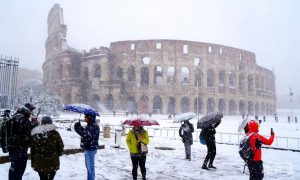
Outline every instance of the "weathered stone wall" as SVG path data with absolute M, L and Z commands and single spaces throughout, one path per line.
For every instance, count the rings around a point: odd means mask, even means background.
M 49 28 L 46 44 L 46 59 L 43 66 L 44 80 L 44 86 L 55 90 L 61 97 L 62 104 L 80 102 L 89 104 L 102 111 L 124 110 L 130 112 L 155 113 L 179 113 L 191 111 L 197 112 L 197 106 L 200 113 L 205 113 L 213 111 L 219 111 L 225 114 L 271 114 L 275 112 L 276 106 L 275 79 L 273 72 L 256 64 L 255 53 L 227 46 L 200 42 L 177 40 L 144 40 L 112 42 L 109 48 L 105 47 L 96 48 L 81 52 L 69 47 L 65 48 L 59 43 L 52 43 L 56 41 L 66 43 L 66 25 L 62 24 L 62 9 L 56 10 L 51 10 L 49 17 L 58 17 L 54 13 L 59 13 L 60 20 L 55 23 L 48 23 Z M 48 37 L 56 37 L 53 41 Z

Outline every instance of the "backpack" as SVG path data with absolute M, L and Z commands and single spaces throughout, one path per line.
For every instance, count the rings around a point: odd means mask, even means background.
M 206 145 L 206 140 L 203 132 L 205 131 L 201 130 L 199 137 L 200 142 L 202 145 Z
M 254 158 L 254 153 L 251 148 L 250 143 L 250 137 L 256 133 L 251 133 L 250 135 L 246 136 L 240 141 L 239 152 L 241 158 L 246 162 L 247 162 Z

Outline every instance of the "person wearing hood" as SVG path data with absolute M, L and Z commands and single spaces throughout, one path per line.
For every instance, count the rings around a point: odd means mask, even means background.
M 32 104 L 26 103 L 22 108 L 18 109 L 16 113 L 12 116 L 7 125 L 7 147 L 11 161 L 11 165 L 9 171 L 9 180 L 21 180 L 26 168 L 28 155 L 27 151 L 30 146 L 31 140 L 31 131 L 38 123 L 31 118 L 32 112 L 35 108 Z
M 217 169 L 215 168 L 217 167 L 213 166 L 213 162 L 216 155 L 216 149 L 215 136 L 216 132 L 215 128 L 221 123 L 219 122 L 216 123 L 206 128 L 203 128 L 203 134 L 206 142 L 207 150 L 207 154 L 205 158 L 204 162 L 202 166 L 202 169 L 206 169 L 206 170 L 210 168 Z M 208 165 L 207 167 L 207 163 L 209 163 Z
M 60 135 L 56 129 L 58 128 L 52 123 L 52 119 L 48 116 L 44 116 L 41 120 L 41 125 L 37 126 L 32 129 L 31 133 L 32 139 L 30 151 L 31 151 L 31 165 L 34 170 L 37 171 L 41 180 L 53 180 L 57 170 L 60 168 L 60 163 L 59 158 L 63 153 L 64 145 Z
M 146 178 L 146 169 L 145 165 L 146 161 L 146 154 L 140 152 L 140 149 L 141 143 L 148 145 L 149 144 L 149 140 L 148 133 L 143 127 L 137 124 L 128 132 L 126 139 L 126 143 L 130 152 L 130 155 L 132 163 L 132 172 L 133 180 L 136 180 L 137 178 L 137 170 L 139 165 L 143 180 L 147 179 Z
M 193 123 L 192 125 L 189 121 L 190 120 L 185 120 L 183 124 L 181 126 L 179 130 L 179 135 L 182 139 L 182 141 L 184 144 L 185 149 L 186 159 L 191 160 L 191 146 L 193 143 L 193 138 L 192 134 L 194 131 Z
M 261 159 L 261 144 L 270 145 L 273 143 L 274 139 L 275 136 L 272 127 L 271 130 L 271 135 L 269 139 L 266 138 L 258 134 L 259 128 L 259 124 L 257 121 L 253 120 L 252 120 L 247 123 L 248 129 L 249 130 L 247 134 L 247 136 L 250 136 L 249 140 L 251 149 L 254 153 L 254 157 L 248 162 L 247 163 L 249 169 L 250 175 L 250 180 L 259 180 L 263 179 L 264 175 L 263 170 L 263 162 Z
M 98 142 L 99 140 L 100 129 L 97 123 L 96 122 L 96 115 L 86 114 L 85 114 L 84 118 L 87 125 L 86 127 L 82 127 L 80 123 L 81 122 L 75 122 L 74 127 L 75 131 L 81 136 L 81 140 L 80 147 L 84 149 L 85 160 L 85 164 L 87 169 L 87 180 L 94 180 L 95 178 L 95 170 L 94 166 L 95 160 L 95 155 L 99 146 Z

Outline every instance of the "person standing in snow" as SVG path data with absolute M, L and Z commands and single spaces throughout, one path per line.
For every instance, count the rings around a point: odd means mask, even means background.
M 95 159 L 95 155 L 99 146 L 98 142 L 100 130 L 98 125 L 96 122 L 96 115 L 86 114 L 85 114 L 84 118 L 87 125 L 85 128 L 81 126 L 80 122 L 75 122 L 74 127 L 75 131 L 82 137 L 80 146 L 84 149 L 85 160 L 85 164 L 87 169 L 87 180 L 94 180 L 95 178 L 95 170 L 94 165 Z
M 193 124 L 192 124 L 187 120 L 185 120 L 183 124 L 181 126 L 179 130 L 179 135 L 182 139 L 182 141 L 184 144 L 185 149 L 186 159 L 191 160 L 191 146 L 193 143 L 193 138 L 192 134 L 194 131 L 194 129 Z
M 144 180 L 146 179 L 146 169 L 145 165 L 146 161 L 146 154 L 141 153 L 140 150 L 141 143 L 148 145 L 149 144 L 149 140 L 148 133 L 147 131 L 143 129 L 143 127 L 137 124 L 128 132 L 126 139 L 126 143 L 129 149 L 132 163 L 132 172 L 133 180 L 136 180 L 137 178 L 137 170 L 139 165 L 143 179 Z
M 271 137 L 268 139 L 267 139 L 259 134 L 258 133 L 259 125 L 257 121 L 253 120 L 249 121 L 248 124 L 247 123 L 249 131 L 247 134 L 247 136 L 253 135 L 249 138 L 251 150 L 254 152 L 254 157 L 248 162 L 247 163 L 249 169 L 250 175 L 250 180 L 259 180 L 263 179 L 264 175 L 263 170 L 263 162 L 261 159 L 261 144 L 270 145 L 273 143 L 274 139 L 275 136 L 272 127 L 271 130 Z
M 27 152 L 31 142 L 31 131 L 37 124 L 36 119 L 31 118 L 32 112 L 35 108 L 32 104 L 26 103 L 23 107 L 18 109 L 16 113 L 12 116 L 7 125 L 7 146 L 9 154 L 9 157 L 11 161 L 11 165 L 9 171 L 9 180 L 21 180 L 26 168 L 28 155 Z
M 60 135 L 56 130 L 58 128 L 52 123 L 52 119 L 48 116 L 44 116 L 41 120 L 41 125 L 37 126 L 32 129 L 31 134 L 32 138 L 31 147 L 31 165 L 34 170 L 37 171 L 41 180 L 53 180 L 57 170 L 60 168 L 60 163 L 59 158 L 63 152 L 64 145 Z
M 217 167 L 213 166 L 213 162 L 216 155 L 216 151 L 215 136 L 216 132 L 215 128 L 221 123 L 219 122 L 218 122 L 214 124 L 209 126 L 210 127 L 204 128 L 202 129 L 204 137 L 206 142 L 207 150 L 207 154 L 205 158 L 204 162 L 202 166 L 202 169 L 206 169 L 210 168 L 217 169 L 215 168 Z M 208 167 L 207 164 L 207 163 L 209 163 Z

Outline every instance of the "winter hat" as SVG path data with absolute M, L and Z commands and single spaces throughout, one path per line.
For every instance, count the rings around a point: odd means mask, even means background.
M 34 105 L 30 103 L 25 103 L 25 105 L 24 106 L 31 111 L 34 111 L 32 110 L 36 109 Z
M 92 120 L 91 121 L 91 122 L 95 122 L 96 120 L 96 115 L 88 114 L 83 114 Z
M 52 124 L 52 119 L 48 116 L 43 116 L 41 120 L 41 124 Z

